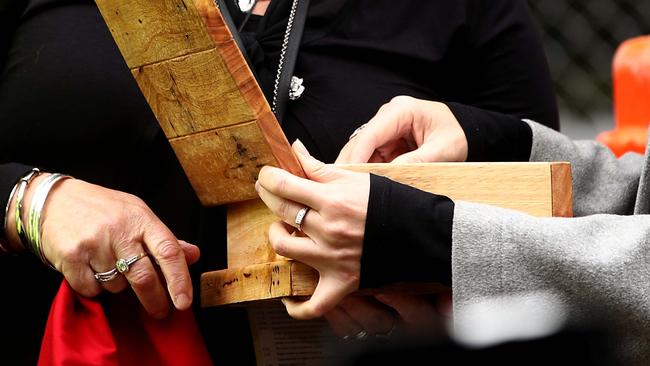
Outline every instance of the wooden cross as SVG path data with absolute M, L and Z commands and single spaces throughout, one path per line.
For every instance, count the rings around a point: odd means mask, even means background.
M 263 165 L 278 166 L 302 177 L 303 172 L 270 108 L 234 40 L 212 0 L 95 0 L 127 64 L 174 150 L 202 204 L 206 206 L 228 204 L 228 269 L 203 274 L 201 280 L 201 300 L 203 306 L 214 306 L 300 295 L 311 295 L 318 280 L 318 273 L 308 266 L 276 255 L 268 243 L 267 233 L 270 223 L 277 220 L 257 197 L 254 186 L 259 171 Z M 518 210 L 539 216 L 572 216 L 571 170 L 568 163 L 440 163 L 411 165 L 377 164 L 347 165 L 342 168 L 358 171 L 372 172 L 427 191 L 446 195 L 451 198 L 495 205 Z M 397 291 L 432 291 L 441 287 L 436 284 L 399 284 Z

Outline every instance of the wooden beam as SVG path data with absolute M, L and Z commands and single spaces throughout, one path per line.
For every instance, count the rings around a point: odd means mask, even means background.
M 342 165 L 341 168 L 363 172 L 371 172 L 420 189 L 429 192 L 445 195 L 455 200 L 462 200 L 499 206 L 524 212 L 537 216 L 571 216 L 571 186 L 570 165 L 566 163 L 431 163 L 398 165 L 392 164 L 376 164 Z M 264 205 L 260 200 L 230 204 L 228 210 L 228 268 L 236 268 L 280 259 L 273 251 L 268 242 L 268 226 L 277 219 Z
M 236 45 L 219 12 L 212 0 L 96 0 L 97 5 L 138 85 L 172 146 L 202 204 L 208 207 L 255 198 L 254 182 L 262 165 L 278 166 L 302 177 L 303 172 L 252 73 Z
M 345 165 L 341 168 L 362 172 L 372 172 L 429 192 L 446 195 L 455 200 L 462 200 L 488 204 L 521 211 L 536 216 L 571 216 L 572 196 L 570 164 L 566 163 L 432 163 L 402 165 L 380 164 Z M 268 242 L 268 226 L 277 219 L 259 199 L 230 205 L 228 215 L 228 269 L 204 273 L 201 279 L 202 306 L 213 306 L 299 295 L 303 296 L 311 294 L 318 281 L 317 272 L 304 265 L 295 268 L 296 263 L 275 254 Z M 413 286 L 427 290 L 438 290 L 442 287 L 437 284 L 414 284 L 397 285 L 390 291 L 412 291 Z M 280 283 L 269 282 L 273 267 L 282 275 Z M 256 273 L 256 276 L 245 277 L 244 273 Z M 239 287 L 231 286 L 234 279 Z M 380 293 L 388 289 L 374 289 Z

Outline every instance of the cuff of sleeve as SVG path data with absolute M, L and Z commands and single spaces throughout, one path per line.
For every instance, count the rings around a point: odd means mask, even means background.
M 21 164 L 12 163 L 8 164 L 0 164 L 0 240 L 2 240 L 6 237 L 4 224 L 5 220 L 5 211 L 9 198 L 11 192 L 16 183 L 20 180 L 20 178 L 29 172 L 33 168 Z
M 532 130 L 527 123 L 515 117 L 470 106 L 452 102 L 446 103 L 458 121 L 465 134 L 468 144 L 468 161 L 472 162 L 489 161 L 528 161 L 530 156 L 532 144 Z
M 437 282 L 447 285 L 451 285 L 451 237 L 454 207 L 454 203 L 447 197 L 428 193 L 409 186 L 398 183 L 384 177 L 371 174 L 371 184 L 361 265 L 360 288 L 375 288 L 398 282 Z

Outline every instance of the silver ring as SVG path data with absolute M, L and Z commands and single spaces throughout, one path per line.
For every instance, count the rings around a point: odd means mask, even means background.
M 129 271 L 131 265 L 139 260 L 143 258 L 148 255 L 147 254 L 143 252 L 141 253 L 133 256 L 127 259 L 119 259 L 116 261 L 116 265 L 115 267 L 118 272 L 122 274 L 123 274 Z
M 363 129 L 364 128 L 366 127 L 367 123 L 365 123 L 363 124 L 353 131 L 354 132 L 350 135 L 349 140 L 351 140 L 357 136 Z
M 108 271 L 95 273 L 94 276 L 96 280 L 101 283 L 108 282 L 116 278 L 121 274 L 125 273 L 129 271 L 131 265 L 137 261 L 148 255 L 144 252 L 133 256 L 126 259 L 118 259 L 114 268 Z
M 304 218 L 309 210 L 309 207 L 302 207 L 297 213 L 295 219 L 295 224 L 298 230 L 301 231 L 301 226 L 304 219 Z
M 369 336 L 368 332 L 365 330 L 361 330 L 361 331 L 357 333 L 354 337 L 357 340 L 366 340 Z
M 394 321 L 389 331 L 385 333 L 377 334 L 375 334 L 375 337 L 378 338 L 383 339 L 387 339 L 391 337 L 395 331 L 397 325 L 397 321 Z
M 108 282 L 116 278 L 119 274 L 116 268 L 111 269 L 111 270 L 104 272 L 95 273 L 94 276 L 97 282 L 104 283 L 104 282 Z

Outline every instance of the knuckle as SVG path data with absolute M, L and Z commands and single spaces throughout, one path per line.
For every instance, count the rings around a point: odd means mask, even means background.
M 158 260 L 162 262 L 167 262 L 176 260 L 182 256 L 182 250 L 177 241 L 170 238 L 168 238 L 159 242 L 157 246 Z
M 278 205 L 276 214 L 280 217 L 283 218 L 290 218 L 291 213 L 290 212 L 292 206 L 288 202 L 283 200 Z
M 130 281 L 131 285 L 136 291 L 145 292 L 149 291 L 153 289 L 157 286 L 158 282 L 157 278 L 154 272 L 144 269 L 132 271 Z
M 282 256 L 286 256 L 288 251 L 288 247 L 286 241 L 286 239 L 277 239 L 270 242 L 273 248 L 276 253 Z

